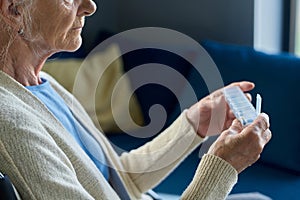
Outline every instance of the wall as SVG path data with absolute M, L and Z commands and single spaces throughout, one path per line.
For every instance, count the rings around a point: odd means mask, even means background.
M 99 30 L 106 29 L 118 32 L 138 27 L 154 26 L 168 28 L 176 30 L 186 34 L 197 40 L 210 39 L 226 42 L 247 45 L 253 45 L 254 0 L 191 0 L 187 1 L 177 0 L 104 0 L 95 0 L 98 5 L 98 9 L 95 15 L 91 17 L 87 20 L 87 29 L 83 34 L 90 36 L 86 40 L 87 44 L 94 37 Z
M 83 31 L 84 43 L 85 46 L 90 46 L 92 42 L 97 35 L 100 30 L 104 30 L 117 31 L 118 29 L 117 24 L 118 18 L 117 20 L 118 14 L 117 10 L 118 6 L 118 0 L 94 0 L 97 6 L 97 11 L 91 16 L 86 18 L 86 23 Z
M 208 38 L 226 42 L 231 42 L 240 44 L 253 45 L 253 40 L 254 0 L 191 0 L 187 1 L 177 0 L 124 0 L 118 0 L 119 6 L 118 26 L 120 31 L 137 27 L 150 26 L 155 26 L 169 28 L 182 32 L 192 37 L 197 40 Z

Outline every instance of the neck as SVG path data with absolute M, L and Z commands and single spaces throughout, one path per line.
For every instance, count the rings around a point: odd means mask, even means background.
M 33 49 L 28 46 L 20 37 L 17 37 L 12 43 L 8 49 L 5 58 L 1 60 L 2 64 L 2 71 L 6 73 L 20 83 L 25 86 L 36 85 L 40 84 L 42 82 L 39 76 L 39 72 L 40 72 L 46 60 L 51 54 L 46 52 L 39 52 L 39 54 L 35 53 Z

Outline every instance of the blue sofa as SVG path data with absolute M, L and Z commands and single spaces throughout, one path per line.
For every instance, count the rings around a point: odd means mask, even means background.
M 241 80 L 248 80 L 252 81 L 256 84 L 256 88 L 251 92 L 254 95 L 259 92 L 263 98 L 263 102 L 262 111 L 269 114 L 271 123 L 271 128 L 273 135 L 271 142 L 267 145 L 258 162 L 247 169 L 239 175 L 239 181 L 233 189 L 231 193 L 252 192 L 260 192 L 276 200 L 293 200 L 300 199 L 300 158 L 297 153 L 300 152 L 300 116 L 296 113 L 300 113 L 300 108 L 297 104 L 300 100 L 300 95 L 297 90 L 300 85 L 300 58 L 285 53 L 278 55 L 271 55 L 256 51 L 251 47 L 228 44 L 224 44 L 213 41 L 203 41 L 201 44 L 215 62 L 221 74 L 225 84 Z M 165 193 L 181 194 L 192 178 L 195 170 L 199 161 L 198 148 L 164 181 L 154 190 Z M 152 90 L 162 94 L 164 98 L 159 103 L 168 105 L 166 109 L 169 115 L 166 126 L 172 122 L 179 113 L 178 105 L 172 96 L 167 95 L 162 91 L 149 87 L 145 93 L 140 91 L 138 94 L 142 107 L 145 108 L 145 116 L 149 105 L 154 101 L 150 96 Z M 184 75 L 193 87 L 199 99 L 208 94 L 207 90 L 200 75 L 188 67 L 186 63 L 177 64 L 184 61 L 176 60 L 168 65 L 179 69 L 184 64 Z M 139 139 L 122 134 L 118 135 L 109 136 L 113 142 L 123 146 L 126 149 L 137 147 L 149 139 Z M 166 56 L 162 56 L 160 51 L 161 57 L 164 57 L 163 61 L 157 59 L 156 62 L 166 62 Z M 146 92 L 148 94 L 147 98 L 144 97 Z M 171 105 L 166 102 L 172 102 Z
M 300 113 L 300 108 L 297 104 L 300 100 L 300 94 L 297 89 L 300 85 L 300 59 L 289 54 L 271 55 L 256 51 L 251 47 L 220 43 L 215 41 L 203 41 L 201 44 L 211 57 L 217 66 L 225 84 L 241 80 L 248 80 L 252 81 L 256 84 L 256 88 L 251 92 L 253 94 L 260 93 L 263 98 L 263 102 L 262 111 L 269 114 L 271 123 L 271 128 L 273 135 L 271 142 L 267 145 L 258 162 L 250 167 L 240 174 L 238 182 L 231 193 L 250 192 L 260 192 L 276 200 L 293 200 L 300 199 L 300 156 L 297 155 L 300 150 L 300 116 L 296 113 Z M 207 89 L 202 78 L 187 61 L 166 51 L 151 49 L 145 49 L 132 52 L 122 56 L 124 61 L 124 70 L 127 71 L 139 65 L 151 62 L 164 64 L 172 67 L 181 73 L 191 84 L 199 99 L 208 94 Z M 150 84 L 140 88 L 135 92 L 140 102 L 143 114 L 145 119 L 145 123 L 149 123 L 150 120 L 148 116 L 149 107 L 154 104 L 160 104 L 164 106 L 168 115 L 164 128 L 168 126 L 179 115 L 180 111 L 178 102 L 173 94 L 165 88 L 154 84 Z M 200 148 L 197 148 L 169 177 L 155 188 L 155 191 L 163 193 L 181 194 L 192 179 L 195 170 L 200 160 L 198 153 Z M 115 134 L 107 134 L 112 143 L 126 150 L 138 147 L 152 138 L 137 138 L 123 133 Z M 82 51 L 75 56 L 84 57 Z M 132 84 L 134 84 L 134 77 L 131 77 Z M 184 89 L 180 84 L 177 89 Z M 67 57 L 74 56 L 68 54 Z
M 286 53 L 278 55 L 271 55 L 256 51 L 250 47 L 231 45 L 210 41 L 204 41 L 202 45 L 210 55 L 218 67 L 222 75 L 224 82 L 227 83 L 238 80 L 250 80 L 257 84 L 253 94 L 260 93 L 263 98 L 263 103 L 262 110 L 270 115 L 271 127 L 273 135 L 272 139 L 265 149 L 260 158 L 259 162 L 249 168 L 240 174 L 239 180 L 237 184 L 233 189 L 232 193 L 242 192 L 257 191 L 261 192 L 277 200 L 295 199 L 300 199 L 300 159 L 299 155 L 300 145 L 300 116 L 296 113 L 300 112 L 298 86 L 300 85 L 300 59 L 296 57 Z

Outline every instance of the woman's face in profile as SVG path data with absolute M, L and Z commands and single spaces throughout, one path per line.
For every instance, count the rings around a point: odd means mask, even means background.
M 79 48 L 82 42 L 81 36 L 81 32 L 84 25 L 84 17 L 94 13 L 96 9 L 96 6 L 94 2 L 90 0 L 33 0 L 32 13 L 31 17 L 32 23 L 32 34 L 33 40 L 41 50 L 45 50 L 50 52 L 65 51 L 73 51 Z

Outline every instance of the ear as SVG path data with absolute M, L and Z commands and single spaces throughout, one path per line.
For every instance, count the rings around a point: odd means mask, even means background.
M 0 12 L 4 21 L 9 25 L 12 27 L 18 28 L 19 27 L 22 20 L 22 17 L 20 11 L 21 8 L 20 7 L 15 0 L 0 0 Z

